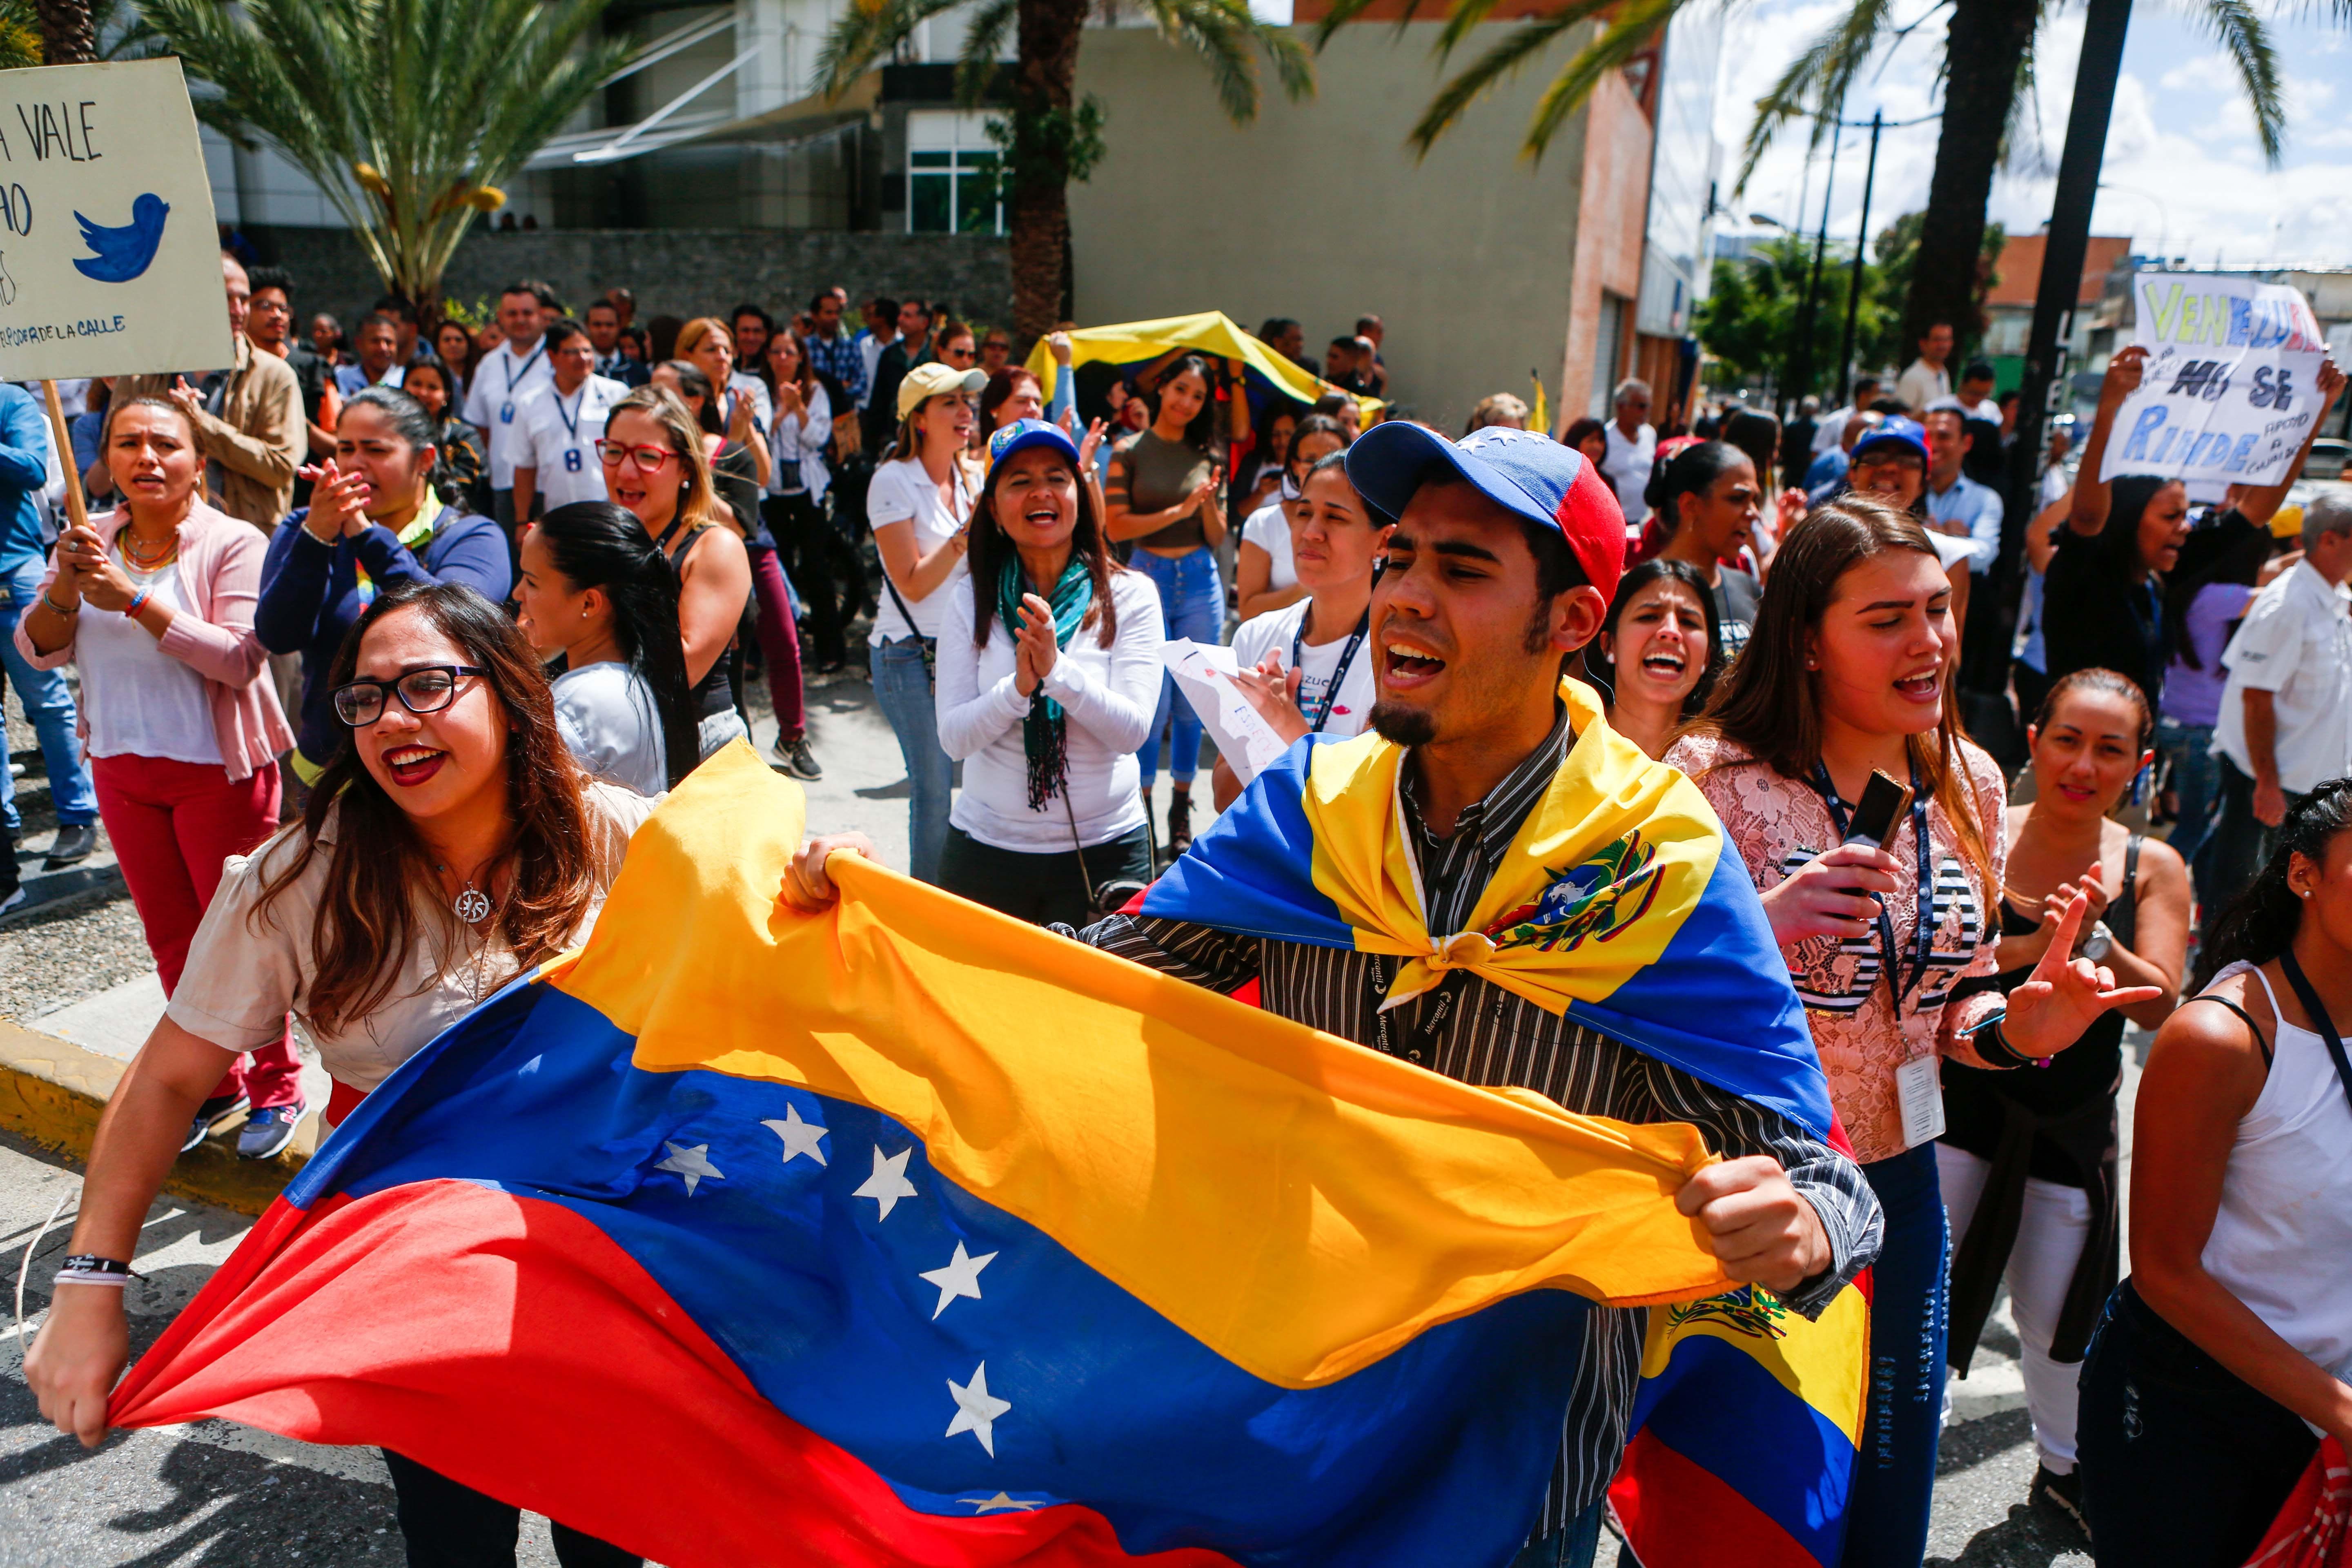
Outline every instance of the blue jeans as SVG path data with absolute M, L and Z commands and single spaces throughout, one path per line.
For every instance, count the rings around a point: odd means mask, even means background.
M 39 742 L 59 825 L 86 825 L 97 820 L 98 808 L 91 775 L 80 754 L 74 700 L 62 671 L 33 669 L 15 646 L 14 634 L 20 617 L 36 604 L 44 562 L 37 556 L 0 568 L 0 668 L 14 687 Z M 12 838 L 21 830 L 21 819 L 15 803 L 15 786 L 5 765 L 0 765 L 0 822 Z
M 1868 1401 L 1842 1559 L 1843 1568 L 1917 1568 L 1924 1556 L 1936 1468 L 1946 1373 L 1948 1235 L 1934 1146 L 1931 1142 L 1862 1167 L 1885 1212 L 1885 1245 L 1874 1268 Z
M 872 677 L 877 699 L 898 740 L 911 786 L 909 811 L 910 853 L 909 874 L 921 882 L 936 884 L 948 830 L 952 784 L 952 766 L 938 738 L 934 689 L 919 639 L 903 637 L 870 647 Z
M 2178 799 L 2176 822 L 2168 843 L 2190 865 L 2193 876 L 2200 849 L 2208 840 L 2220 797 L 2220 760 L 2209 753 L 2213 727 L 2187 725 L 2167 718 L 2158 724 L 2158 745 L 2170 763 L 2173 784 Z
M 1152 579 L 1159 592 L 1165 639 L 1187 638 L 1213 646 L 1223 642 L 1224 599 L 1214 552 L 1204 547 L 1173 559 L 1139 549 L 1129 564 Z M 1163 673 L 1160 698 L 1149 739 L 1139 753 L 1142 788 L 1148 795 L 1156 779 L 1161 734 L 1173 718 L 1170 774 L 1176 783 L 1189 785 L 1196 773 L 1203 727 L 1186 699 L 1176 689 L 1172 676 Z

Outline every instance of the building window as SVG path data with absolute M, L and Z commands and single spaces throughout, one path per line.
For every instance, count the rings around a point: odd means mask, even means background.
M 1001 235 L 1005 231 L 999 153 L 984 133 L 985 115 L 922 110 L 908 116 L 908 226 L 909 232 Z
M 1616 294 L 1602 291 L 1597 319 L 1593 370 L 1588 410 L 1591 417 L 1603 418 L 1610 416 L 1612 395 L 1626 350 L 1626 328 L 1630 301 Z

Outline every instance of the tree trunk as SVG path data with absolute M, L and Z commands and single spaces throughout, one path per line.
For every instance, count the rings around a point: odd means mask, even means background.
M 1010 250 L 1013 287 L 1013 326 L 1020 353 L 1059 324 L 1071 282 L 1068 272 L 1067 136 L 1074 104 L 1076 71 L 1087 8 L 1086 0 L 1019 0 L 1018 50 L 1013 108 L 1016 157 L 1011 201 Z
M 2038 0 L 1957 0 L 1948 30 L 1946 101 L 1932 181 L 1905 314 L 1906 352 L 1937 321 L 1951 323 L 1959 344 L 1970 343 L 1982 331 L 1977 311 L 1987 206 L 2024 56 L 2038 20 Z
M 88 0 L 37 0 L 44 63 L 52 65 L 91 62 L 97 59 L 93 22 Z

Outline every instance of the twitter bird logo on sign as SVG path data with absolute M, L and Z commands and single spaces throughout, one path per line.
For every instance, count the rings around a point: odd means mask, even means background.
M 102 226 L 76 211 L 83 242 L 93 254 L 89 258 L 75 258 L 73 264 L 83 275 L 100 282 L 121 283 L 131 280 L 145 273 L 157 253 L 170 206 L 152 193 L 138 195 L 132 203 L 131 224 L 117 227 Z

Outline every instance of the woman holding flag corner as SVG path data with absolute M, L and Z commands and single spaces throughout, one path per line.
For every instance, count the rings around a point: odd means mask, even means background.
M 1948 1237 L 1934 1143 L 1943 1128 L 1937 1064 L 1943 1057 L 1982 1068 L 2022 1068 L 2067 1048 L 2105 1012 L 2158 998 L 2160 987 L 2116 987 L 2112 972 L 2072 954 L 2089 901 L 2077 891 L 2032 973 L 2008 993 L 1951 997 L 1958 982 L 1998 970 L 1996 904 L 2005 874 L 2004 782 L 1996 764 L 1960 733 L 1952 679 L 1959 651 L 1950 584 L 1927 533 L 1911 518 L 1867 497 L 1851 496 L 1814 510 L 1784 539 L 1748 647 L 1718 689 L 1702 727 L 1666 753 L 1705 792 L 1759 888 L 1773 939 L 1789 961 L 1842 1122 L 1885 1215 L 1885 1245 L 1874 1268 L 1871 1311 L 1873 1370 L 1843 1563 L 1916 1568 L 1924 1554 L 1942 1405 Z M 1908 805 L 1878 842 L 1853 836 L 1858 806 L 1874 771 L 1908 786 Z
M 289 1011 L 304 1024 L 336 1086 L 327 1120 L 337 1122 L 401 1063 L 518 973 L 587 936 L 649 800 L 585 777 L 564 746 L 538 658 L 504 610 L 459 584 L 407 584 L 375 598 L 345 642 L 331 676 L 332 710 L 346 731 L 299 822 L 226 867 L 172 1002 L 110 1100 L 93 1145 L 68 1261 L 25 1370 L 44 1416 L 92 1447 L 105 1436 L 108 1395 L 130 1352 L 121 1291 L 140 1230 L 194 1109 L 238 1052 L 282 1034 Z M 410 1563 L 445 1568 L 512 1557 L 518 1511 L 388 1450 Z M 636 1557 L 558 1525 L 556 1552 L 567 1568 L 614 1568 Z

